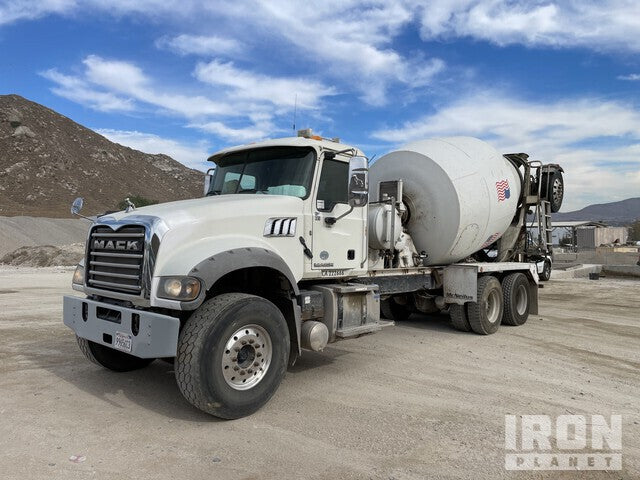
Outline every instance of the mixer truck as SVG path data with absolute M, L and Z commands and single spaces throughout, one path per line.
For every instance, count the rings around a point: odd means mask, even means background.
M 361 150 L 302 130 L 298 137 L 271 140 L 225 149 L 208 158 L 215 166 L 205 175 L 204 197 L 99 215 L 89 229 L 85 257 L 73 274 L 72 287 L 84 295 L 64 297 L 63 322 L 74 331 L 81 350 L 90 361 L 113 371 L 128 371 L 145 367 L 158 358 L 173 362 L 177 386 L 193 406 L 221 418 L 238 418 L 255 412 L 272 397 L 287 370 L 305 350 L 322 351 L 328 343 L 376 332 L 415 313 L 449 312 L 454 329 L 484 335 L 495 333 L 501 325 L 519 326 L 538 310 L 536 262 L 548 254 L 544 241 L 532 247 L 527 234 L 527 214 L 538 217 L 543 236 L 550 227 L 548 218 L 562 203 L 563 183 L 561 166 L 530 161 L 525 153 L 502 155 L 479 139 L 463 137 L 434 139 L 412 143 L 389 153 L 370 165 Z M 79 215 L 80 198 L 71 209 Z

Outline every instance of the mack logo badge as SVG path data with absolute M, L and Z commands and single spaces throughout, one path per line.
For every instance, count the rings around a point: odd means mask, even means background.
M 138 241 L 134 241 L 116 240 L 117 241 L 109 240 L 110 241 L 102 240 L 94 240 L 93 245 L 93 249 L 103 249 L 136 251 L 139 250 Z

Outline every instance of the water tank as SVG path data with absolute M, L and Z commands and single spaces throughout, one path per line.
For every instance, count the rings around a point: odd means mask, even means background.
M 370 168 L 370 182 L 372 197 L 377 200 L 379 181 L 403 179 L 403 200 L 408 210 L 405 226 L 412 237 L 418 251 L 427 252 L 427 265 L 443 265 L 457 262 L 484 248 L 500 238 L 512 221 L 516 211 L 521 191 L 521 178 L 517 169 L 495 149 L 481 140 L 469 137 L 451 137 L 425 140 L 411 143 L 378 159 Z

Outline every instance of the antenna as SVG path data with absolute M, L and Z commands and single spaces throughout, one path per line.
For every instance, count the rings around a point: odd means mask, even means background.
M 296 130 L 296 124 L 297 106 L 297 93 L 295 94 L 294 109 L 293 128 L 294 133 Z

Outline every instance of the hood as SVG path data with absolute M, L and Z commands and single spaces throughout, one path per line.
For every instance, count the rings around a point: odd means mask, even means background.
M 297 197 L 278 195 L 232 194 L 205 197 L 194 199 L 170 202 L 137 208 L 129 213 L 123 211 L 97 218 L 99 223 L 101 219 L 108 218 L 118 221 L 126 221 L 126 217 L 133 217 L 142 215 L 160 217 L 170 229 L 181 225 L 199 223 L 205 221 L 217 221 L 232 217 L 236 218 L 240 216 L 296 216 L 301 214 L 303 210 L 303 200 Z

